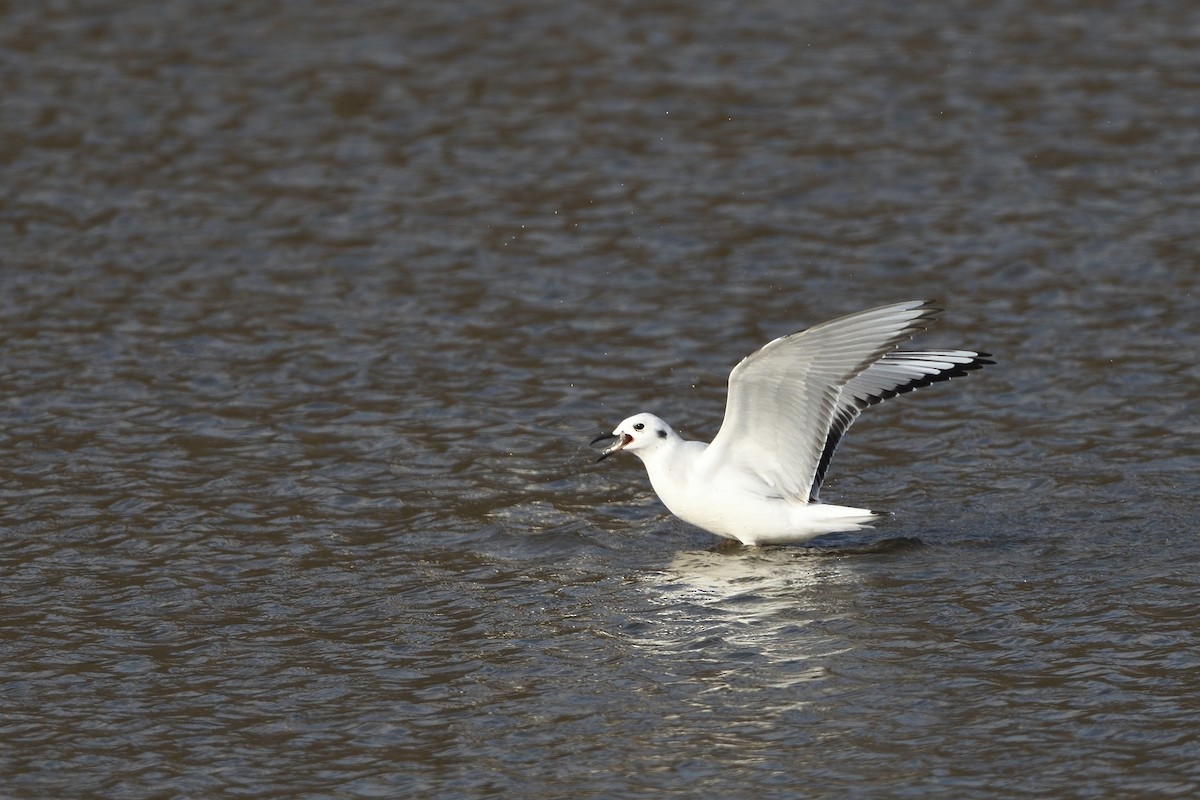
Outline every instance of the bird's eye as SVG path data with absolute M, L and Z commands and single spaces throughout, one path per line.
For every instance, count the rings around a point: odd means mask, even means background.
M 644 429 L 644 427 L 645 427 L 643 423 L 636 423 L 633 427 L 635 431 L 640 431 Z

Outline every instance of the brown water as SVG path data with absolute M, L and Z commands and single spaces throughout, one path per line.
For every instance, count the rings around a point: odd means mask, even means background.
M 7 797 L 562 797 L 1065 798 L 1193 797 L 1200 789 L 1200 539 L 1197 534 L 1200 301 L 1200 6 L 1133 2 L 384 3 L 18 2 L 0 3 L 0 700 L 0 795 Z M 919 296 L 941 296 L 951 311 L 927 343 L 992 350 L 997 366 L 869 411 L 835 460 L 826 499 L 892 512 L 876 532 L 829 537 L 809 547 L 711 550 L 716 540 L 665 515 L 635 458 L 594 463 L 585 441 L 634 411 L 655 411 L 697 439 L 719 426 L 727 369 L 766 339 L 855 309 Z

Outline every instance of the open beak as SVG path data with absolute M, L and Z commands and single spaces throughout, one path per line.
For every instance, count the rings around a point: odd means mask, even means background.
M 605 440 L 612 439 L 618 439 L 615 443 L 603 451 L 597 459 L 597 462 L 602 461 L 609 456 L 619 451 L 633 441 L 633 437 L 628 434 L 623 434 L 619 435 L 611 434 L 603 434 L 599 436 L 590 443 L 593 445 Z

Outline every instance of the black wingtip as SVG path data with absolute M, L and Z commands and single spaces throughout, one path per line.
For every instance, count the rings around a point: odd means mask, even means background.
M 919 331 L 927 330 L 930 325 L 938 321 L 946 310 L 939 300 L 934 298 L 921 301 L 910 309 L 921 313 L 914 319 L 909 330 L 909 336 Z

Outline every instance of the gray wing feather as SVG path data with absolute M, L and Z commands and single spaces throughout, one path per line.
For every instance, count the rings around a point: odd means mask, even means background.
M 818 463 L 809 495 L 810 502 L 819 500 L 819 491 L 837 446 L 845 432 L 863 410 L 898 395 L 942 381 L 965 375 L 969 372 L 995 362 L 989 359 L 991 354 L 964 350 L 932 351 L 894 351 L 886 354 L 878 361 L 846 383 L 837 400 L 832 422 Z
M 830 432 L 838 430 L 833 445 L 867 401 L 918 379 L 916 373 L 927 368 L 898 359 L 888 360 L 880 372 L 868 375 L 872 367 L 939 316 L 941 310 L 934 301 L 909 301 L 851 314 L 772 341 L 740 362 L 731 372 L 725 417 L 720 430 L 704 454 L 705 468 L 715 475 L 725 470 L 732 481 L 751 474 L 769 491 L 802 503 L 808 501 L 819 485 L 818 472 L 830 443 Z M 942 361 L 928 352 L 922 362 L 931 366 Z M 854 389 L 843 397 L 852 382 Z

